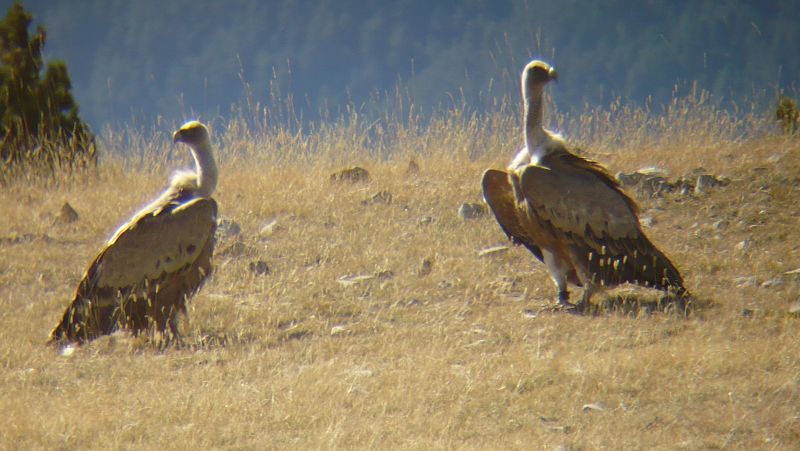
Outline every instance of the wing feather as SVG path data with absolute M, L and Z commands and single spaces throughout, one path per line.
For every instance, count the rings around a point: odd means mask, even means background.
M 596 239 L 632 237 L 641 234 L 635 204 L 616 186 L 606 183 L 601 172 L 596 172 L 592 166 L 578 166 L 557 157 L 542 162 L 550 165 L 528 165 L 521 174 L 521 186 L 527 200 L 540 216 L 562 231 L 582 236 L 588 233 Z
M 61 322 L 51 333 L 51 340 L 85 340 L 109 333 L 121 322 L 135 330 L 148 326 L 148 318 L 157 320 L 159 328 L 163 330 L 166 317 L 172 315 L 175 310 L 185 310 L 185 299 L 196 291 L 210 272 L 216 226 L 217 206 L 215 200 L 208 198 L 197 198 L 182 202 L 173 198 L 151 204 L 120 228 L 88 268 L 78 288 L 74 299 L 65 312 Z
M 638 210 L 633 200 L 624 193 L 616 181 L 598 164 L 569 153 L 556 153 L 541 161 L 539 165 L 531 165 L 525 168 L 521 177 L 521 186 L 532 213 L 548 223 L 574 253 L 583 260 L 595 283 L 606 285 L 615 285 L 628 282 L 659 288 L 675 287 L 683 291 L 683 282 L 679 272 L 668 258 L 652 244 L 641 229 L 638 219 Z
M 490 169 L 484 172 L 482 180 L 482 186 L 484 198 L 492 211 L 501 228 L 514 244 L 521 244 L 531 251 L 538 260 L 543 261 L 543 255 L 540 247 L 529 237 L 519 219 L 517 211 L 516 196 L 513 185 L 509 181 L 509 174 L 503 171 Z

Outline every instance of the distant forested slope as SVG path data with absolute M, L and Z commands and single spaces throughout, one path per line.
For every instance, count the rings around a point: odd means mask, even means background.
M 746 98 L 756 90 L 771 96 L 779 89 L 795 89 L 800 79 L 800 1 L 685 1 L 661 0 L 596 2 L 589 0 L 467 0 L 463 1 L 403 0 L 393 2 L 362 0 L 242 0 L 220 1 L 175 0 L 89 0 L 71 1 L 29 0 L 23 3 L 48 30 L 47 57 L 66 59 L 82 114 L 96 129 L 107 123 L 149 121 L 158 115 L 176 121 L 193 114 L 206 118 L 228 114 L 230 105 L 244 99 L 244 80 L 248 82 L 256 101 L 269 102 L 270 90 L 279 97 L 291 93 L 306 118 L 315 119 L 320 105 L 334 112 L 347 101 L 360 105 L 376 93 L 391 92 L 400 80 L 420 109 L 466 100 L 474 108 L 484 108 L 494 96 L 516 95 L 518 71 L 530 56 L 545 57 L 558 67 L 562 82 L 554 90 L 560 109 L 581 108 L 585 104 L 606 104 L 617 95 L 640 103 L 649 97 L 655 106 L 670 100 L 675 84 L 695 81 L 721 98 Z M 5 10 L 11 2 L 3 0 L 0 4 Z

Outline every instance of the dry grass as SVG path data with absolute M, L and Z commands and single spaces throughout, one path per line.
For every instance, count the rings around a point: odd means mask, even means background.
M 356 117 L 303 134 L 277 128 L 251 129 L 237 122 L 215 128 L 223 166 L 218 198 L 222 216 L 242 224 L 241 236 L 221 238 L 215 255 L 216 273 L 192 304 L 183 347 L 163 350 L 121 333 L 95 341 L 66 357 L 43 345 L 91 258 L 118 223 L 155 195 L 171 168 L 189 161 L 167 147 L 163 136 L 104 134 L 106 148 L 132 145 L 144 151 L 134 159 L 109 158 L 87 179 L 11 183 L 0 192 L 0 391 L 0 449 L 197 448 L 249 449 L 322 448 L 500 449 L 568 447 L 572 449 L 702 448 L 795 449 L 800 445 L 800 325 L 786 310 L 800 295 L 800 276 L 783 274 L 799 266 L 800 142 L 764 137 L 753 118 L 739 123 L 717 111 L 689 108 L 673 115 L 595 111 L 573 121 L 561 117 L 563 128 L 602 124 L 604 132 L 574 132 L 581 147 L 616 171 L 656 165 L 679 177 L 700 166 L 734 181 L 708 194 L 639 199 L 643 211 L 656 219 L 648 233 L 682 270 L 689 288 L 701 301 L 690 317 L 613 309 L 588 317 L 542 310 L 556 294 L 543 268 L 522 248 L 479 258 L 478 250 L 506 242 L 493 218 L 464 221 L 455 214 L 460 203 L 480 201 L 479 178 L 486 167 L 503 167 L 517 148 L 520 134 L 512 114 L 484 118 L 447 114 L 423 127 L 413 120 L 362 125 Z M 369 169 L 370 183 L 333 185 L 330 173 L 354 163 Z M 52 218 L 66 200 L 82 215 L 77 223 L 57 224 Z M 392 203 L 363 205 L 361 201 L 384 189 L 392 194 Z M 616 290 L 606 295 L 648 300 L 656 295 Z M 257 276 L 247 266 L 258 259 L 268 263 L 269 274 Z M 737 287 L 737 277 L 755 277 L 753 285 Z M 341 276 L 374 276 L 347 285 Z M 420 167 L 419 173 L 406 172 L 412 157 Z M 430 273 L 419 272 L 425 258 L 431 262 Z M 744 253 L 735 249 L 744 239 L 749 245 Z M 181 157 L 164 161 L 170 151 Z M 620 129 L 608 125 L 616 116 Z M 744 129 L 746 135 L 723 136 Z M 597 403 L 603 410 L 583 409 Z

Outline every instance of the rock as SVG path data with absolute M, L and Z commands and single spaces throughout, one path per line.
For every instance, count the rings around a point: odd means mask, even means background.
M 275 218 L 268 222 L 263 225 L 258 234 L 263 237 L 269 236 L 282 228 L 278 224 L 278 220 Z
M 733 279 L 733 284 L 738 288 L 753 287 L 758 286 L 758 279 L 754 276 L 740 276 Z
M 644 216 L 640 218 L 640 223 L 642 227 L 649 228 L 653 226 L 656 222 L 655 218 L 651 216 Z
M 418 164 L 414 158 L 410 158 L 406 172 L 407 175 L 415 175 L 419 173 L 420 172 L 420 168 Z
M 759 285 L 763 288 L 776 288 L 781 286 L 784 284 L 783 280 L 779 278 L 774 278 L 776 279 L 771 279 L 764 282 Z
M 62 206 L 58 214 L 55 218 L 55 222 L 63 224 L 67 224 L 75 222 L 79 220 L 79 215 L 75 209 L 66 201 Z
M 642 175 L 636 172 L 630 173 L 618 172 L 615 176 L 622 186 L 628 187 L 637 185 L 641 181 Z
M 728 227 L 729 225 L 729 221 L 725 220 L 718 220 L 712 224 L 712 227 L 717 230 L 722 230 Z
M 710 174 L 702 174 L 697 176 L 694 192 L 697 194 L 707 192 L 711 189 L 717 187 L 722 186 L 722 182 L 714 176 Z
M 266 275 L 270 273 L 270 269 L 267 264 L 267 263 L 262 260 L 256 260 L 258 261 L 253 261 L 248 264 L 248 269 L 257 276 Z
M 605 411 L 606 407 L 601 403 L 592 403 L 590 404 L 586 404 L 582 406 L 582 408 L 583 412 L 600 411 Z
M 392 204 L 392 194 L 388 191 L 384 190 L 375 194 L 368 198 L 361 201 L 361 204 L 365 206 L 369 205 L 382 204 Z
M 331 174 L 330 178 L 331 182 L 336 182 L 340 183 L 345 182 L 355 183 L 362 182 L 367 182 L 371 179 L 369 173 L 366 169 L 356 166 Z
M 422 216 L 417 222 L 419 226 L 425 226 L 429 225 L 433 222 L 433 218 L 430 216 Z
M 461 218 L 465 220 L 476 219 L 480 218 L 484 216 L 486 212 L 486 208 L 484 205 L 475 203 L 462 203 L 458 210 L 458 213 Z
M 800 301 L 796 301 L 791 305 L 789 306 L 788 311 L 790 314 L 795 315 L 800 315 Z
M 346 326 L 342 325 L 336 325 L 332 327 L 330 331 L 330 335 L 333 336 L 344 334 L 349 332 L 349 331 Z
M 650 166 L 648 167 L 644 167 L 637 170 L 636 172 L 643 175 L 650 176 L 657 176 L 665 178 L 669 176 L 669 171 L 665 169 L 654 166 Z
M 424 277 L 430 274 L 432 270 L 432 263 L 430 259 L 426 258 L 424 259 L 423 259 L 417 272 L 418 277 Z
M 654 197 L 666 192 L 672 191 L 673 187 L 667 181 L 665 177 L 666 171 L 656 168 L 644 168 L 632 173 L 617 173 L 616 178 L 624 187 L 635 188 L 639 193 L 645 197 Z
M 674 182 L 671 186 L 672 190 L 681 194 L 682 195 L 687 195 L 695 191 L 695 185 L 691 180 L 681 177 Z
M 217 235 L 223 237 L 230 237 L 239 235 L 241 232 L 241 226 L 236 222 L 230 219 L 226 218 L 222 218 L 218 220 L 217 229 Z
M 523 316 L 530 319 L 533 319 L 538 317 L 538 312 L 532 309 L 525 309 L 523 312 Z
M 749 240 L 742 240 L 734 247 L 734 251 L 739 255 L 745 255 L 749 249 Z
M 638 188 L 639 192 L 650 197 L 656 197 L 664 193 L 673 191 L 673 186 L 669 184 L 665 178 L 660 176 L 645 176 Z
M 503 245 L 494 246 L 483 249 L 478 252 L 478 256 L 480 257 L 502 253 L 507 251 L 510 247 Z

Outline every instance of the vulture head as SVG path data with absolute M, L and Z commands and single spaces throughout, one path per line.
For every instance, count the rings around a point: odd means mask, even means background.
M 534 60 L 527 64 L 522 73 L 522 88 L 526 97 L 540 94 L 545 84 L 552 80 L 557 81 L 558 77 L 556 70 L 547 63 L 539 60 Z
M 173 135 L 173 143 L 183 142 L 192 148 L 207 147 L 210 141 L 208 129 L 200 121 L 189 121 L 180 127 Z

